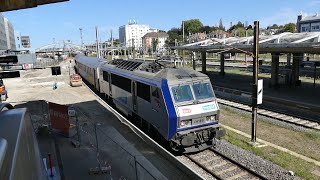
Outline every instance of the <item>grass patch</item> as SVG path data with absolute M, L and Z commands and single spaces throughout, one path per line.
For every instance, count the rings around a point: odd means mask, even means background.
M 226 134 L 223 138 L 232 144 L 241 148 L 249 151 L 255 154 L 256 155 L 268 160 L 288 170 L 295 172 L 295 175 L 301 177 L 305 179 L 309 179 L 313 180 L 319 179 L 319 177 L 313 174 L 312 173 L 312 172 L 317 166 L 311 163 L 306 162 L 280 150 L 270 147 L 257 148 L 253 147 L 247 143 L 251 140 L 229 130 L 226 130 Z
M 307 131 L 305 134 L 306 137 L 312 140 L 320 140 L 320 132 L 315 131 L 313 130 L 309 130 L 311 131 Z
M 319 152 L 320 144 L 320 132 L 313 130 L 306 130 L 292 129 L 292 127 L 288 126 L 277 121 L 269 121 L 272 119 L 262 116 L 258 116 L 258 122 L 257 126 L 258 130 L 258 137 L 270 142 L 286 148 L 308 157 L 316 160 L 320 162 L 320 156 Z M 249 134 L 251 133 L 251 113 L 242 113 L 232 108 L 224 106 L 221 106 L 221 112 L 220 123 L 224 124 L 233 128 Z

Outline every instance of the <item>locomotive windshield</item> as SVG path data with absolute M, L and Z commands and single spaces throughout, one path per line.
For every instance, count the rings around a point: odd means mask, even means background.
M 213 91 L 209 83 L 199 83 L 197 84 L 193 84 L 192 86 L 195 96 L 197 100 L 205 99 L 214 97 Z
M 177 102 L 182 102 L 194 100 L 191 90 L 190 86 L 189 85 L 185 85 L 179 86 L 181 85 L 173 87 L 172 88 L 172 93 L 174 97 L 176 103 Z

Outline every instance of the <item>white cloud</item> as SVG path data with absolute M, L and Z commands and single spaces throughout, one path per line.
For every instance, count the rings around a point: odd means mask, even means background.
M 279 10 L 279 11 L 272 15 L 266 17 L 262 17 L 260 21 L 261 27 L 266 27 L 270 25 L 276 24 L 281 25 L 288 23 L 295 23 L 297 20 L 297 16 L 299 13 L 294 10 L 290 8 L 283 8 Z

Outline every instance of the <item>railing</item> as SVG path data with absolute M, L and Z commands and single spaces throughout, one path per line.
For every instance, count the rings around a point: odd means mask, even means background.
M 122 168 L 127 170 L 125 171 L 130 172 L 132 179 L 163 179 L 162 175 L 157 173 L 153 171 L 150 163 L 144 159 L 143 155 L 135 152 L 132 148 L 125 146 L 128 145 L 118 141 L 119 137 L 115 138 L 117 131 L 113 132 L 111 137 L 110 133 L 113 129 L 109 127 L 103 126 L 103 124 L 98 125 L 90 120 L 81 110 L 77 110 L 78 116 L 79 131 L 81 135 L 81 144 L 92 147 L 97 153 L 97 166 L 104 170 L 104 169 L 108 168 L 108 172 L 105 174 L 111 176 L 111 167 L 113 163 L 111 163 L 99 154 L 106 150 L 108 151 L 115 151 L 122 156 L 117 158 L 117 159 L 128 163 L 122 163 Z M 77 134 L 73 137 L 79 141 Z M 76 122 L 71 122 L 77 124 Z

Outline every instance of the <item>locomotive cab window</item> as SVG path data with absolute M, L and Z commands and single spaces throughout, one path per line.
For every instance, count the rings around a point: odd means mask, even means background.
M 192 86 L 195 96 L 197 100 L 212 98 L 214 97 L 214 94 L 210 84 L 208 83 L 196 83 L 198 84 L 193 84 Z
M 181 85 L 173 87 L 172 88 L 171 90 L 175 100 L 175 102 L 179 103 L 180 102 L 184 102 L 194 100 L 191 89 L 189 85 L 184 85 L 180 86 Z

